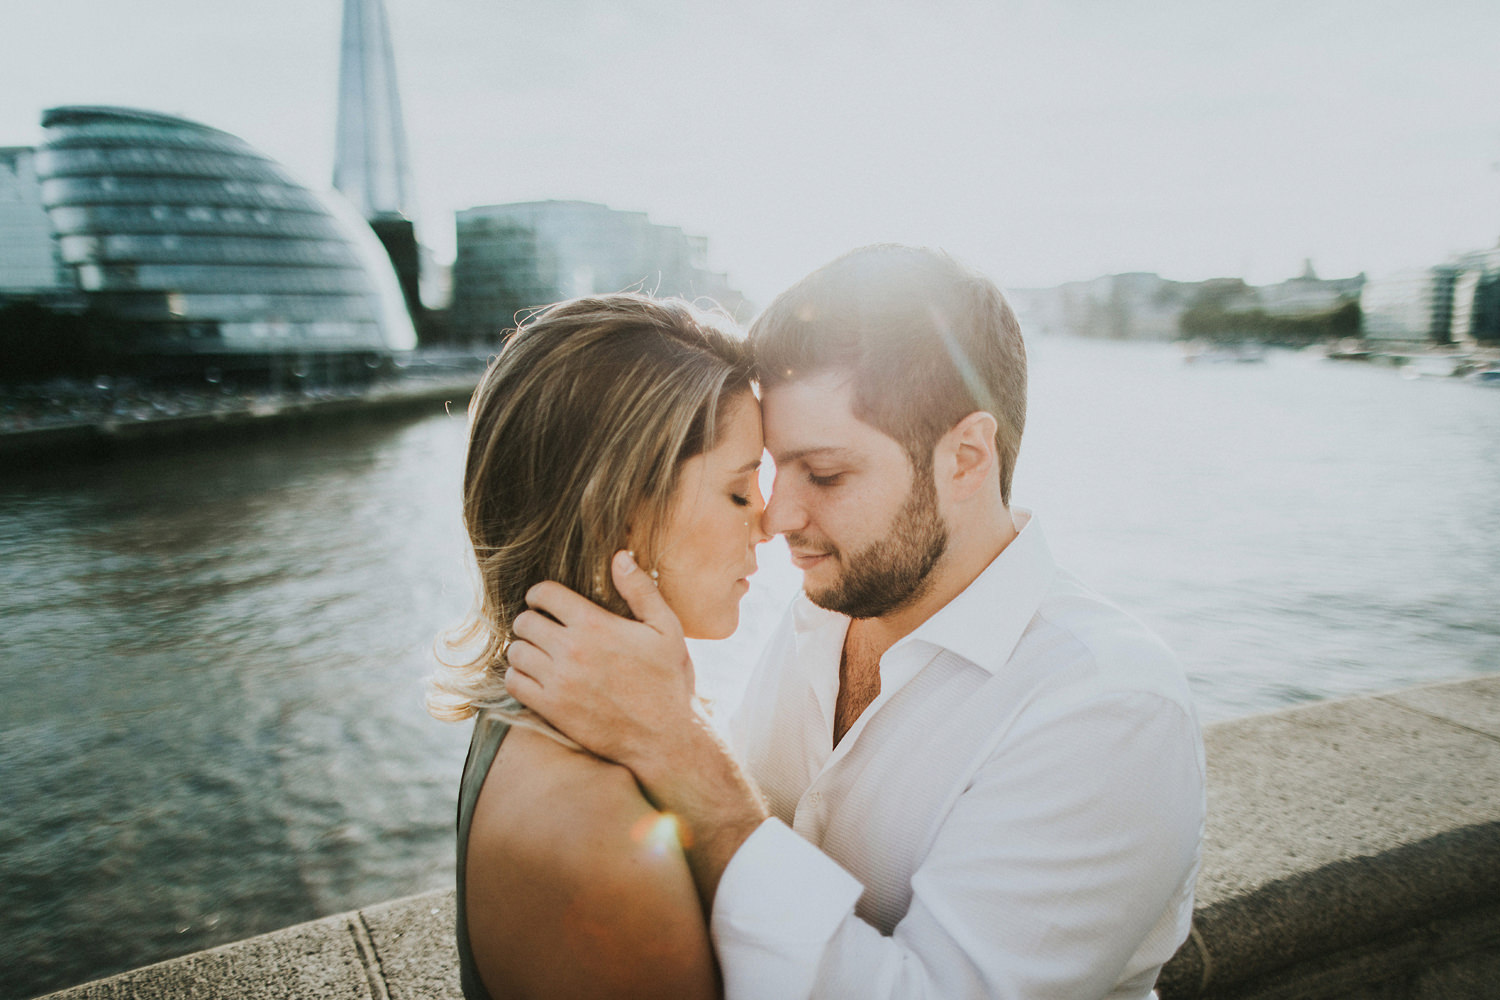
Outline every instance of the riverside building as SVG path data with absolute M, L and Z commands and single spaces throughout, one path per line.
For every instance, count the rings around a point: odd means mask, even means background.
M 386 253 L 368 226 L 336 196 L 317 194 L 293 180 L 281 166 L 233 135 L 179 117 L 119 107 L 61 107 L 44 112 L 45 139 L 35 156 L 35 176 L 60 259 L 71 282 L 108 321 L 121 353 L 154 358 L 157 369 L 218 367 L 225 370 L 266 366 L 268 357 L 378 364 L 380 358 L 415 347 L 415 332 Z
M 1409 269 L 1382 276 L 1367 285 L 1361 298 L 1363 316 L 1362 333 L 1366 340 L 1409 345 L 1455 345 L 1461 348 L 1500 347 L 1500 247 L 1457 254 L 1444 263 L 1429 267 Z
M 1449 342 L 1456 270 L 1447 264 L 1434 267 L 1407 269 L 1380 276 L 1368 282 L 1361 293 L 1361 334 L 1367 341 L 1417 345 L 1428 344 L 1445 344 Z
M 707 305 L 716 304 L 740 320 L 747 318 L 744 297 L 731 288 L 725 275 L 708 269 L 706 238 L 685 234 L 681 228 L 652 224 L 644 213 L 613 210 L 602 204 L 580 201 L 549 200 L 477 207 L 457 212 L 457 250 L 453 270 L 452 328 L 455 339 L 472 344 L 496 343 L 506 329 L 515 327 L 518 313 L 575 296 L 633 289 L 664 296 L 678 296 Z

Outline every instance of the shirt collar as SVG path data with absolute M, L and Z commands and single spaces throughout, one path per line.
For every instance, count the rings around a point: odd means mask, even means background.
M 1015 507 L 1011 513 L 1019 533 L 962 592 L 899 643 L 923 641 L 951 651 L 995 674 L 1010 657 L 1058 572 L 1040 526 L 1031 511 Z
M 1013 508 L 1011 513 L 1019 533 L 961 593 L 911 633 L 892 646 L 893 650 L 912 642 L 922 642 L 951 651 L 995 674 L 1009 658 L 1058 572 L 1038 521 L 1030 510 Z M 800 648 L 805 638 L 837 628 L 840 643 L 848 622 L 848 617 L 816 606 L 801 593 L 794 602 L 793 623 Z

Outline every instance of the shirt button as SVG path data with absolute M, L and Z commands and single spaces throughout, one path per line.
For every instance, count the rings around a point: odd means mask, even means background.
M 808 803 L 811 805 L 816 806 L 820 804 L 822 799 L 821 793 L 817 792 L 811 792 L 808 796 Z

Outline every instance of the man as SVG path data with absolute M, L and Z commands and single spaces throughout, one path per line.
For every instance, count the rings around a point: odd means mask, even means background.
M 777 471 L 762 527 L 785 536 L 805 587 L 759 665 L 731 729 L 749 778 L 690 705 L 691 666 L 669 610 L 625 552 L 615 560 L 616 583 L 640 621 L 614 618 L 556 584 L 541 584 L 527 597 L 534 611 L 517 620 L 510 691 L 590 750 L 629 767 L 657 806 L 676 815 L 710 923 L 728 997 L 1149 997 L 1160 967 L 1188 934 L 1204 814 L 1202 746 L 1181 668 L 1153 634 L 1054 566 L 1036 518 L 1010 507 L 1010 487 L 1025 418 L 1025 356 L 1018 326 L 998 288 L 939 252 L 883 245 L 856 251 L 820 269 L 777 298 L 749 332 L 760 370 L 765 441 Z

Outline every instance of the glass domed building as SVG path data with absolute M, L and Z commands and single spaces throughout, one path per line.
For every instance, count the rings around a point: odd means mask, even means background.
M 100 313 L 108 317 L 127 353 L 242 368 L 266 364 L 266 358 L 341 356 L 370 360 L 413 349 L 417 338 L 388 257 L 368 225 L 334 194 L 317 194 L 291 179 L 281 166 L 233 135 L 175 116 L 115 107 L 61 107 L 44 113 L 45 139 L 35 159 L 42 200 L 59 242 L 60 258 Z

